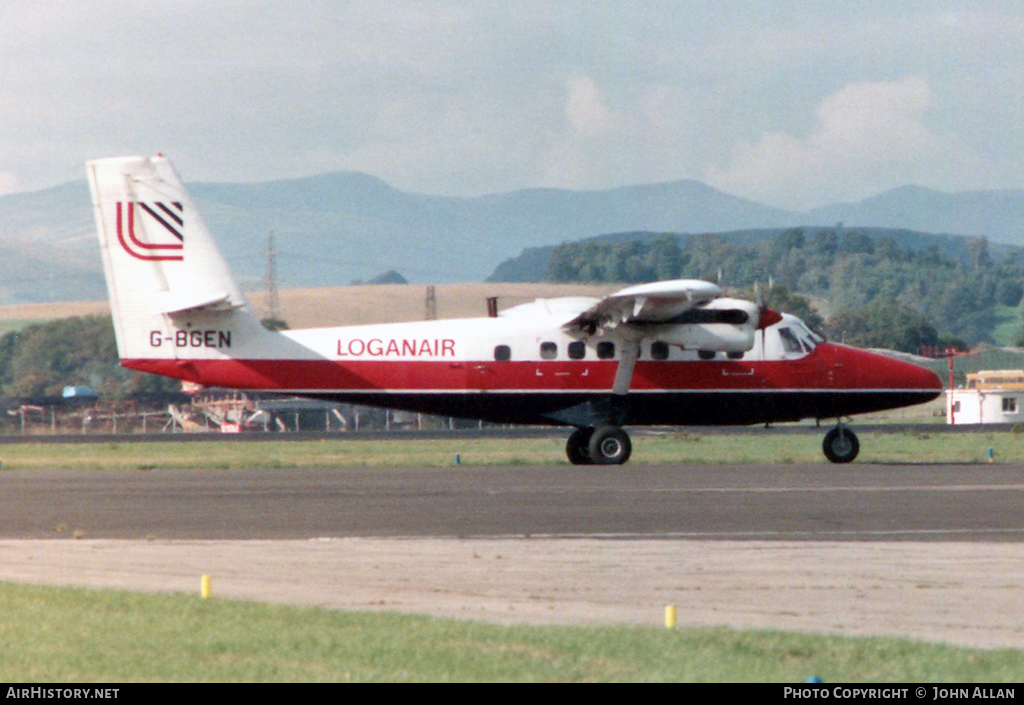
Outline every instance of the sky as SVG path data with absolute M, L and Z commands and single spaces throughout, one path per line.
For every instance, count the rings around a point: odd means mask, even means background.
M 539 186 L 586 190 L 691 179 L 770 206 L 796 210 L 866 198 L 896 186 L 915 185 L 946 191 L 1024 188 L 1024 2 L 976 1 L 786 1 L 526 0 L 145 0 L 5 0 L 0 6 L 0 195 L 35 190 L 83 178 L 86 159 L 160 152 L 170 157 L 186 181 L 254 182 L 349 170 L 371 174 L 406 192 L 471 197 Z

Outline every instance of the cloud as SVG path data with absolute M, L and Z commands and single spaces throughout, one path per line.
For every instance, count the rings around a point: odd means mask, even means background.
M 563 128 L 551 137 L 548 147 L 540 156 L 541 184 L 552 187 L 569 187 L 587 185 L 595 178 L 600 184 L 606 177 L 608 153 L 612 136 L 608 134 L 612 128 L 613 116 L 597 83 L 590 76 L 579 76 L 568 79 L 565 83 Z
M 704 176 L 709 183 L 721 189 L 791 208 L 806 208 L 837 200 L 862 198 L 892 187 L 909 183 L 935 183 L 935 175 L 966 167 L 972 160 L 955 143 L 930 130 L 925 119 L 933 104 L 933 94 L 927 81 L 919 77 L 908 77 L 894 82 L 862 82 L 851 84 L 823 100 L 815 110 L 816 128 L 803 139 L 783 131 L 765 134 L 756 144 L 741 146 L 727 166 L 709 165 Z
M 12 173 L 8 172 L 0 173 L 0 195 L 5 195 L 17 192 L 19 189 L 19 185 L 17 177 Z
M 586 138 L 594 138 L 604 133 L 608 130 L 611 120 L 610 112 L 602 97 L 599 89 L 591 77 L 582 76 L 568 80 L 568 94 L 565 113 L 575 132 Z
M 1024 160 L 1024 134 L 1018 127 L 1024 92 L 1024 11 L 1016 5 L 964 0 L 952 14 L 925 3 L 882 9 L 855 3 L 739 3 L 677 3 L 612 0 L 500 3 L 495 0 L 308 0 L 297 13 L 293 2 L 231 0 L 150 0 L 145 3 L 38 0 L 0 4 L 0 173 L 17 174 L 17 189 L 40 188 L 81 176 L 81 162 L 96 157 L 165 151 L 192 180 L 226 181 L 280 178 L 336 169 L 362 169 L 410 191 L 471 195 L 539 185 L 594 189 L 685 178 L 701 178 L 740 195 L 798 207 L 877 191 L 901 180 L 938 188 L 1019 187 Z

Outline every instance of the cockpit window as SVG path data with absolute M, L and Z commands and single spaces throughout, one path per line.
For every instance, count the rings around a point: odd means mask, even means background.
M 804 351 L 799 340 L 789 327 L 779 328 L 779 334 L 786 352 L 795 353 L 800 353 Z
M 803 350 L 809 353 L 813 351 L 819 344 L 825 342 L 824 337 L 808 328 L 801 320 L 793 323 L 789 328 L 791 332 L 799 341 Z

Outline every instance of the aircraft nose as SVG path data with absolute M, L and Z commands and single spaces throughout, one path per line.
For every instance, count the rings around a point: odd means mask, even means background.
M 914 365 L 911 363 L 902 363 L 907 367 L 904 376 L 908 387 L 915 389 L 928 389 L 937 393 L 943 390 L 942 380 L 939 376 L 927 368 L 920 365 Z
M 940 377 L 933 371 L 917 365 L 911 365 L 914 369 L 914 375 L 912 378 L 916 383 L 919 388 L 924 389 L 932 390 L 940 392 L 944 389 L 944 385 Z
M 862 356 L 860 368 L 872 377 L 876 386 L 891 389 L 898 389 L 932 391 L 938 395 L 944 388 L 941 378 L 933 371 L 920 365 L 872 352 L 858 351 Z

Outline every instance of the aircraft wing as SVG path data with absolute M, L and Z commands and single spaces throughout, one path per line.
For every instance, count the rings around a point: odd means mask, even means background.
M 667 324 L 681 322 L 681 317 L 688 311 L 696 307 L 705 305 L 723 295 L 721 288 L 710 282 L 686 279 L 655 282 L 629 287 L 607 296 L 563 325 L 563 329 L 571 334 L 592 335 L 599 330 L 608 330 L 624 324 Z

